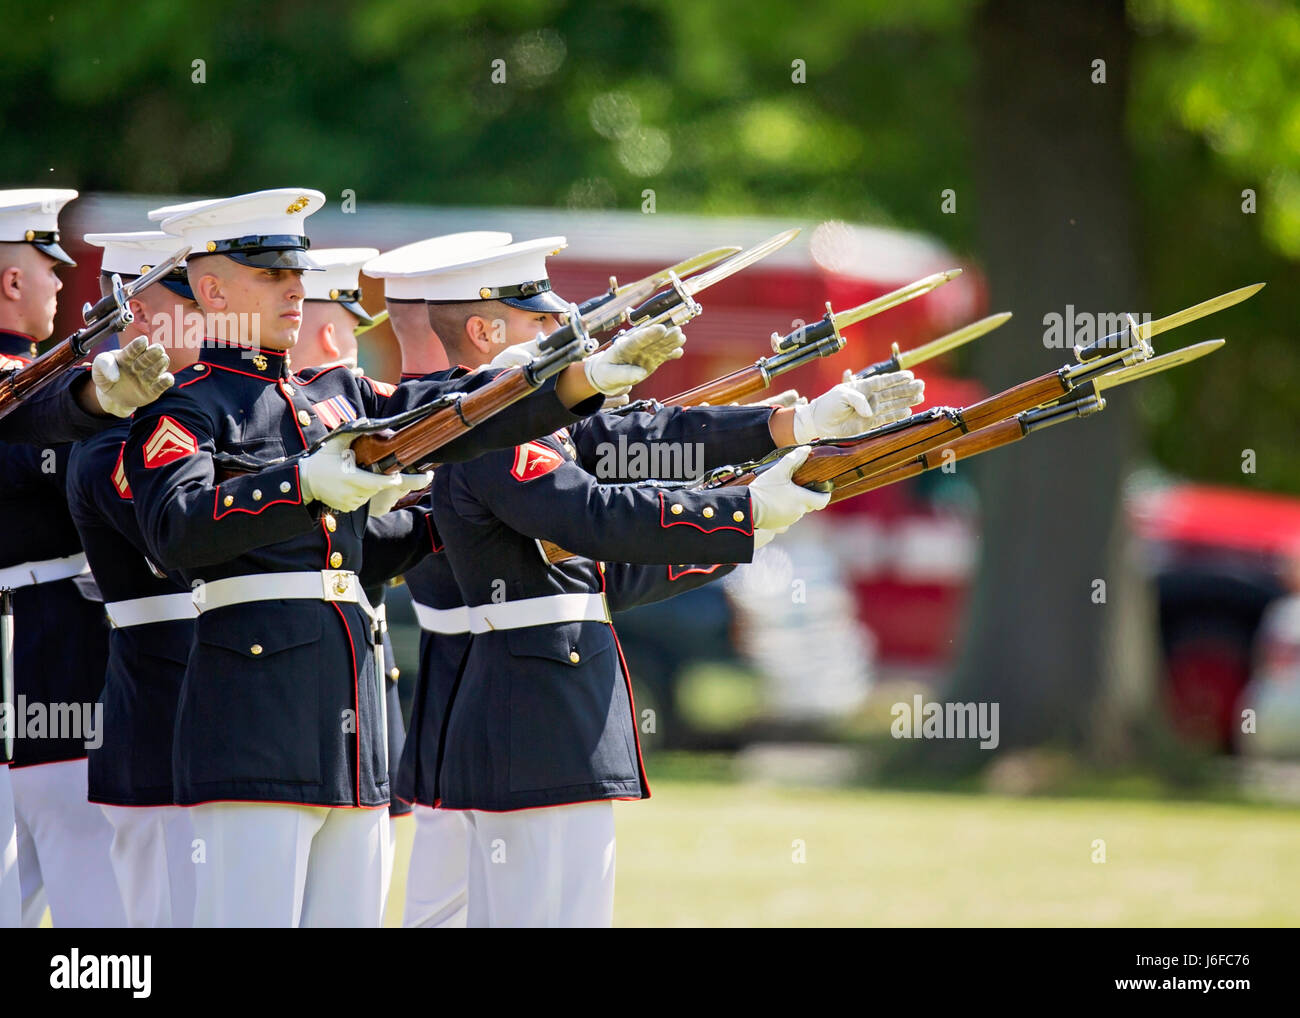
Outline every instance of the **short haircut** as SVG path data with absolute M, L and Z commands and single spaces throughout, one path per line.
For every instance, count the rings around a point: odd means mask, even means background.
M 427 304 L 430 325 L 438 337 L 445 345 L 449 343 L 459 344 L 465 339 L 465 326 L 469 319 L 476 316 L 491 320 L 505 318 L 505 305 L 498 301 L 479 301 Z

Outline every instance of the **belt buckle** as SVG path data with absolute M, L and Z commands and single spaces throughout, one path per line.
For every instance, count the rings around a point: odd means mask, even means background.
M 324 600 L 329 601 L 358 602 L 356 583 L 357 579 L 356 574 L 345 570 L 323 570 L 321 574 Z

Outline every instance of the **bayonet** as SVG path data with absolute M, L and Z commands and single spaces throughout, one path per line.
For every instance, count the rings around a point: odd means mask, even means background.
M 1236 289 L 1154 321 L 1138 324 L 1130 316 L 1129 327 L 1101 338 L 1092 344 L 1074 347 L 1075 357 L 1081 362 L 1094 359 L 1121 346 L 1141 342 L 1149 342 L 1153 337 L 1245 301 L 1264 287 L 1266 283 L 1257 283 Z

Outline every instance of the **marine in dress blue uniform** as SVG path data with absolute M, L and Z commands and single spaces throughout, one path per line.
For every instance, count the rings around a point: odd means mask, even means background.
M 358 377 L 344 367 L 291 374 L 283 349 L 272 349 L 265 340 L 259 352 L 213 341 L 164 398 L 136 417 L 123 458 L 143 535 L 156 565 L 179 573 L 194 590 L 200 616 L 179 703 L 173 762 L 177 802 L 194 806 L 195 826 L 209 853 L 200 868 L 196 922 L 294 925 L 379 923 L 380 836 L 373 821 L 353 822 L 347 818 L 389 804 L 382 705 L 375 679 L 371 624 L 355 573 L 362 567 L 367 510 L 333 511 L 302 493 L 308 463 L 273 463 L 324 435 L 338 416 L 385 417 L 454 390 L 469 391 L 489 381 L 494 372 L 445 372 L 395 387 Z M 324 202 L 318 192 L 280 191 L 230 199 L 162 223 L 191 243 L 190 278 L 203 305 L 206 255 L 229 257 L 250 269 L 287 269 L 290 284 L 311 265 L 298 218 Z M 594 396 L 569 409 L 558 397 L 554 378 L 540 389 L 442 450 L 448 461 L 516 443 L 575 421 L 599 402 Z M 273 465 L 232 478 L 217 477 L 213 455 L 220 453 Z M 237 801 L 345 809 L 304 811 L 238 808 Z M 220 880 L 236 874 L 245 885 L 225 894 Z M 289 285 L 286 307 L 302 299 Z
M 755 520 L 779 531 L 827 499 L 791 484 L 788 477 L 807 450 L 792 455 L 749 487 L 700 492 L 668 488 L 622 472 L 633 467 L 605 454 L 625 441 L 675 450 L 697 442 L 704 454 L 697 470 L 760 457 L 783 445 L 833 432 L 856 433 L 874 426 L 873 409 L 853 385 L 844 385 L 797 410 L 762 407 L 670 408 L 593 417 L 516 449 L 440 469 L 433 487 L 434 517 L 466 609 L 471 635 L 442 731 L 434 795 L 442 808 L 467 810 L 473 834 L 469 870 L 470 925 L 606 925 L 612 920 L 613 826 L 607 800 L 648 796 L 627 671 L 609 620 L 611 611 L 657 600 L 709 579 L 711 566 L 667 564 L 748 562 L 755 546 Z M 443 304 L 431 300 L 431 320 L 455 361 L 488 355 L 481 335 L 488 313 L 476 313 L 463 271 L 449 270 Z M 532 291 L 550 297 L 543 266 L 517 265 L 508 247 L 499 256 L 524 281 L 513 287 L 486 286 L 481 296 Z M 558 564 L 537 553 L 542 538 L 579 553 Z
M 74 447 L 69 466 L 68 505 L 105 603 L 110 623 L 108 666 L 100 699 L 103 735 L 99 746 L 89 752 L 89 801 L 99 804 L 114 829 L 111 856 L 129 927 L 186 927 L 192 923 L 194 894 L 193 831 L 187 811 L 173 804 L 172 745 L 177 700 L 189 654 L 197 613 L 189 590 L 178 575 L 164 573 L 151 563 L 137 523 L 122 455 L 131 422 L 123 421 Z M 128 342 L 136 335 L 147 335 L 165 319 L 170 369 L 178 371 L 195 361 L 199 350 L 185 347 L 184 317 L 198 312 L 183 265 L 159 285 L 134 301 L 135 321 L 120 338 Z M 159 230 L 87 235 L 87 243 L 102 248 L 101 288 L 113 273 L 131 279 L 177 248 L 176 238 Z

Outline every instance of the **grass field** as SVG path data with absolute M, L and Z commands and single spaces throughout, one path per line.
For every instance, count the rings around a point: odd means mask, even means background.
M 882 926 L 1235 926 L 1300 924 L 1300 811 L 1279 808 L 1134 800 L 1013 798 L 910 792 L 776 788 L 707 781 L 653 780 L 654 799 L 615 805 L 618 839 L 617 926 L 877 925 Z M 398 924 L 413 822 L 403 822 L 389 924 Z M 1104 839 L 1106 862 L 1092 862 L 1095 839 Z

